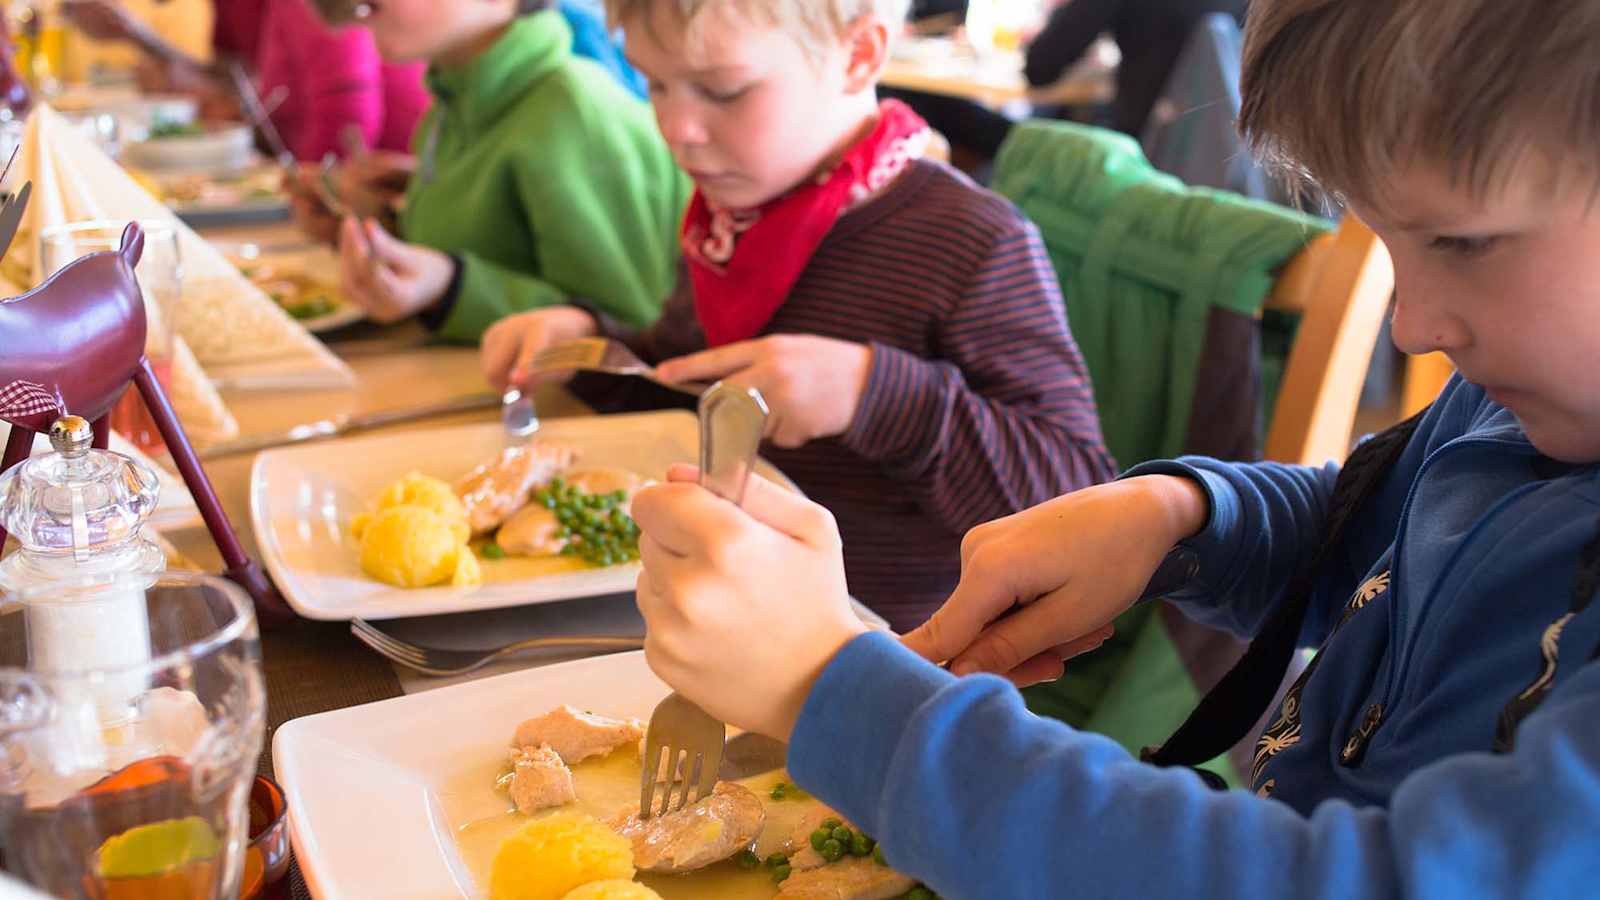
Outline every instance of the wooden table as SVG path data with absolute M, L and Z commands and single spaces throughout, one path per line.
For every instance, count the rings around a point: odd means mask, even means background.
M 1115 94 L 1112 79 L 1117 57 L 1116 47 L 1100 42 L 1056 84 L 1041 88 L 1031 88 L 1023 74 L 1023 54 L 1012 50 L 982 55 L 944 38 L 908 38 L 886 66 L 880 82 L 889 87 L 964 98 L 991 107 L 1000 107 L 1021 101 L 1033 105 L 1084 105 L 1108 102 Z

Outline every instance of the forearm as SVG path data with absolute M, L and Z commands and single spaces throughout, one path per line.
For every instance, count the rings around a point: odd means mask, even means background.
M 889 864 L 949 897 L 1059 897 L 1065 884 L 1092 896 L 1111 898 L 1359 898 L 1565 895 L 1600 876 L 1600 859 L 1578 838 L 1600 812 L 1600 792 L 1594 789 L 1600 737 L 1587 723 L 1600 709 L 1600 667 L 1574 682 L 1566 701 L 1527 720 L 1514 755 L 1455 755 L 1421 766 L 1381 808 L 1326 801 L 1308 815 L 1244 792 L 1210 790 L 1188 770 L 1155 768 L 1138 763 L 1113 742 L 1027 713 L 1014 689 L 996 677 L 955 678 L 915 657 L 885 635 L 867 635 L 844 646 L 818 679 L 791 735 L 789 767 L 797 782 L 881 841 Z
M 1193 531 L 1186 542 L 1199 556 L 1200 572 L 1188 588 L 1166 598 L 1179 604 L 1191 618 L 1245 637 L 1252 636 L 1271 611 L 1295 571 L 1320 548 L 1338 466 L 1316 468 L 1269 463 L 1235 464 L 1200 458 L 1145 463 L 1132 469 L 1124 477 L 1175 476 L 1203 494 L 1207 515 L 1202 528 Z M 1313 598 L 1313 619 L 1330 582 L 1344 578 L 1319 579 L 1319 596 Z
M 1026 52 L 1024 74 L 1031 85 L 1043 87 L 1060 80 L 1066 72 L 1087 50 L 1103 31 L 1108 30 L 1123 0 L 1072 0 L 1057 7 Z
M 475 344 L 495 321 L 520 312 L 567 303 L 569 298 L 561 289 L 537 277 L 517 272 L 471 253 L 457 254 L 461 264 L 453 297 L 440 299 L 450 304 L 443 316 L 435 315 L 441 322 L 436 329 L 438 336 L 445 340 Z

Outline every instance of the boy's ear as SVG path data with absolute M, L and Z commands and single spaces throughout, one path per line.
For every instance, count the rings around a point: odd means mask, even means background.
M 845 44 L 848 57 L 845 84 L 846 91 L 851 94 L 876 90 L 877 84 L 888 58 L 891 35 L 888 27 L 880 16 L 870 13 L 860 17 L 848 27 L 845 37 Z

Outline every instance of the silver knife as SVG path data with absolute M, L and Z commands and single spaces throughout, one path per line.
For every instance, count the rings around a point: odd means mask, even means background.
M 276 447 L 309 442 L 437 416 L 498 408 L 502 400 L 499 394 L 485 392 L 408 408 L 357 415 L 343 415 L 299 425 L 281 432 L 249 436 L 208 446 L 197 452 L 202 461 L 253 452 Z
M 240 100 L 242 110 L 251 123 L 260 133 L 277 163 L 289 178 L 299 177 L 296 159 L 272 121 L 248 73 L 238 61 L 230 60 L 227 64 L 228 72 Z

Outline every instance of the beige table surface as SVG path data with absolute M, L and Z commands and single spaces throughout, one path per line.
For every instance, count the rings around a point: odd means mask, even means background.
M 889 59 L 880 82 L 889 87 L 964 98 L 993 108 L 1024 100 L 1033 105 L 1084 105 L 1108 102 L 1114 95 L 1112 75 L 1117 55 L 1115 47 L 1098 44 L 1058 82 L 1045 88 L 1032 88 L 1023 75 L 1023 55 L 1019 52 L 999 52 L 982 57 L 944 38 L 908 38 L 904 47 Z

